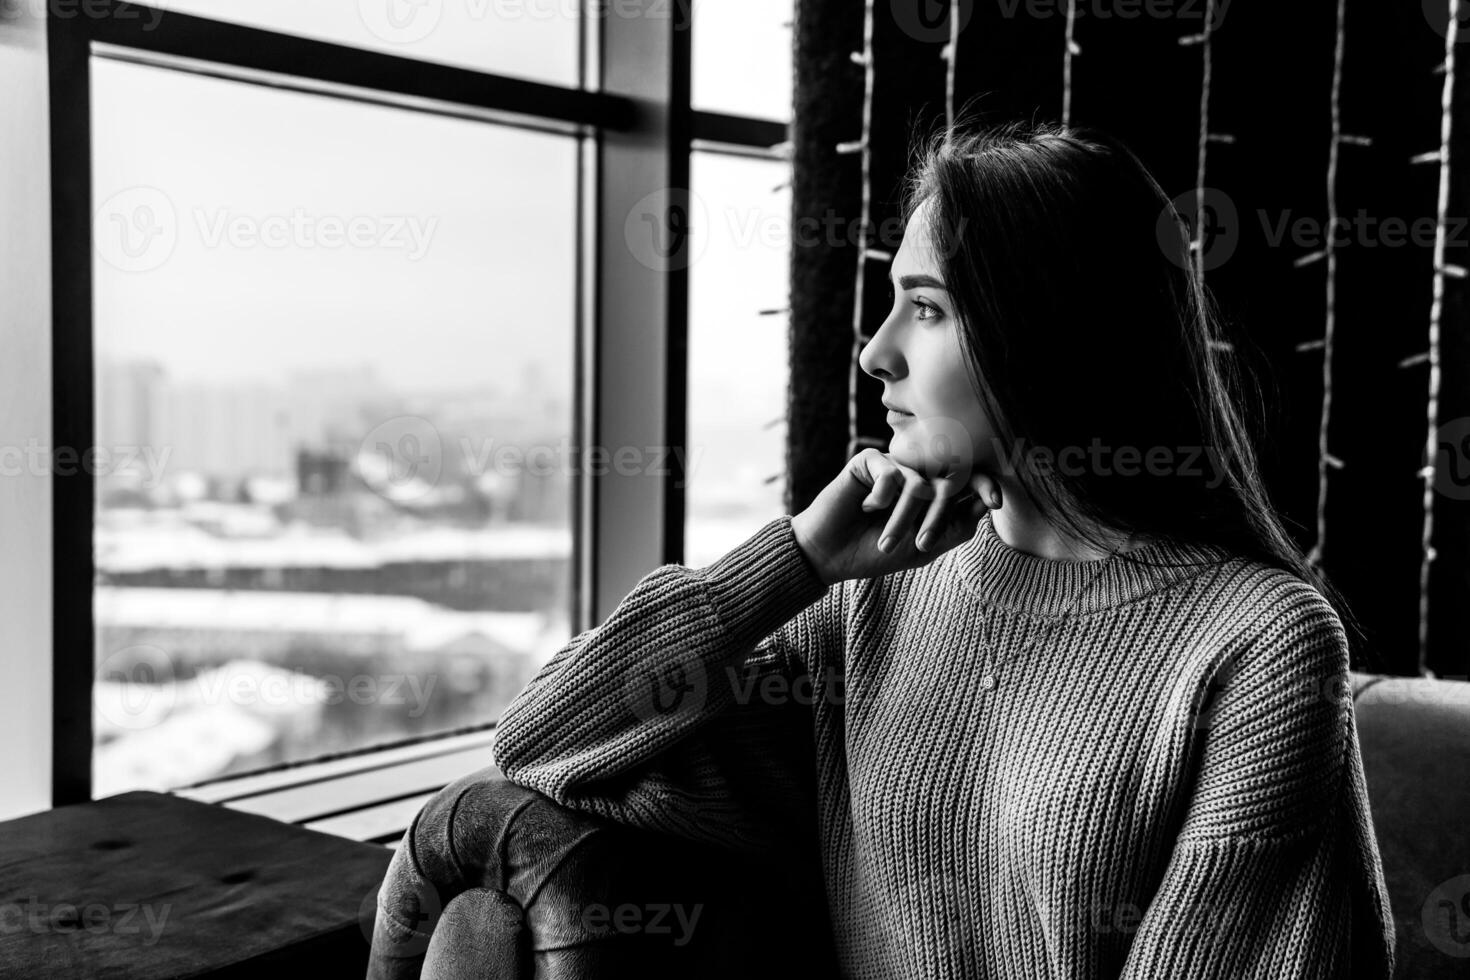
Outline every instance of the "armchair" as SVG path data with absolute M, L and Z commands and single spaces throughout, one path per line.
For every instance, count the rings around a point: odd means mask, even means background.
M 462 777 L 434 796 L 418 814 L 391 862 L 379 895 L 367 980 L 541 980 L 635 976 L 642 978 L 817 978 L 838 976 L 815 847 L 809 857 L 770 855 L 759 859 L 610 823 L 509 782 L 492 766 Z M 1351 673 L 1354 708 L 1373 816 L 1396 926 L 1398 977 L 1426 980 L 1463 977 L 1470 950 L 1470 839 L 1460 822 L 1470 810 L 1470 682 Z

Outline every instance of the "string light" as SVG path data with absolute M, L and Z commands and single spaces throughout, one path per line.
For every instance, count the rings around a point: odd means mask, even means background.
M 1063 69 L 1063 82 L 1062 125 L 1067 126 L 1070 122 L 1072 85 L 1072 58 L 1080 53 L 1080 49 L 1074 39 L 1076 7 L 1075 0 L 1068 0 Z
M 870 437 L 859 437 L 857 399 L 859 373 L 859 358 L 864 342 L 863 320 L 865 285 L 869 255 L 867 238 L 871 197 L 870 181 L 871 167 L 870 143 L 874 82 L 873 34 L 874 30 L 874 0 L 864 0 L 863 52 L 851 55 L 853 62 L 864 66 L 864 96 L 862 118 L 862 135 L 859 140 L 837 145 L 837 153 L 861 152 L 861 206 L 852 321 L 853 345 L 849 368 L 849 390 L 848 411 L 849 431 L 847 458 L 851 458 L 867 445 L 882 449 L 884 443 Z
M 947 133 L 952 133 L 954 126 L 954 104 L 959 26 L 960 21 L 959 0 L 951 0 L 949 15 L 950 21 L 950 37 L 948 43 L 942 48 L 940 57 L 947 61 L 946 74 L 946 125 Z
M 1214 20 L 1215 0 L 1206 0 L 1203 33 L 1179 38 L 1180 45 L 1198 44 L 1202 50 L 1202 74 L 1200 100 L 1195 197 L 1195 217 L 1190 248 L 1193 255 L 1198 279 L 1202 286 L 1204 281 L 1204 244 L 1202 238 L 1206 210 L 1204 195 L 1205 170 L 1208 144 L 1210 140 L 1208 110 L 1212 71 L 1211 42 L 1212 24 Z
M 1449 274 L 1445 261 L 1455 63 L 1455 49 L 1458 39 L 1460 0 L 1449 0 L 1441 97 L 1440 148 L 1432 157 L 1439 163 L 1434 266 L 1427 357 L 1429 368 L 1427 423 L 1425 450 L 1429 463 L 1419 471 L 1423 482 L 1423 521 L 1421 539 L 1418 670 L 1421 676 L 1434 676 L 1427 666 L 1428 646 L 1429 581 L 1432 561 L 1438 556 L 1432 545 L 1434 517 L 1434 464 L 1437 457 L 1436 446 L 1440 380 L 1440 335 L 1445 277 Z
M 1293 264 L 1300 268 L 1324 257 L 1326 261 L 1325 307 L 1323 337 L 1313 349 L 1322 349 L 1322 399 L 1318 438 L 1319 449 L 1316 539 L 1307 559 L 1320 568 L 1323 562 L 1326 537 L 1326 508 L 1329 465 L 1341 470 L 1342 461 L 1328 452 L 1329 425 L 1332 403 L 1332 361 L 1335 324 L 1337 257 L 1335 248 L 1337 220 L 1337 177 L 1340 146 L 1342 142 L 1340 102 L 1345 44 L 1345 0 L 1338 0 L 1336 8 L 1336 32 L 1330 102 L 1331 128 L 1326 183 L 1329 234 L 1324 249 L 1300 258 Z
M 865 285 L 869 261 L 892 262 L 893 252 L 869 246 L 868 239 L 871 204 L 871 159 L 870 144 L 875 73 L 873 52 L 874 0 L 866 0 L 864 8 L 863 51 L 850 53 L 851 62 L 864 66 L 864 95 L 861 139 L 837 144 L 836 151 L 840 154 L 861 153 L 862 169 L 862 198 L 852 325 L 854 343 L 849 372 L 849 400 L 848 407 L 849 435 L 847 453 L 849 459 L 864 447 L 886 448 L 886 440 L 859 435 L 857 397 L 861 350 L 872 338 L 863 328 Z M 940 57 L 946 61 L 946 127 L 952 133 L 955 119 L 955 94 L 958 39 L 960 20 L 959 0 L 950 0 L 949 20 L 950 32 L 949 41 L 941 48 Z

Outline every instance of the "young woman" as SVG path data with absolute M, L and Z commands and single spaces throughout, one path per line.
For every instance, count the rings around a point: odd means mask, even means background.
M 1338 596 L 1292 545 L 1266 499 L 1243 416 L 1239 381 L 1169 199 L 1130 150 L 1096 130 L 1018 123 L 987 130 L 960 129 L 927 144 L 905 189 L 906 236 L 892 263 L 893 306 L 859 361 L 883 386 L 894 436 L 888 452 L 859 453 L 801 514 L 776 518 L 707 568 L 667 564 L 647 574 L 602 624 L 573 638 L 506 709 L 498 724 L 493 759 L 510 780 L 612 820 L 746 849 L 779 848 L 814 831 L 843 975 L 858 978 L 1389 978 L 1394 934 L 1365 788 L 1347 675 L 1350 645 Z

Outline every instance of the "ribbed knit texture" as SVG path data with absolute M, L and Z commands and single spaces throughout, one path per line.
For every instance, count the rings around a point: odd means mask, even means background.
M 835 944 L 845 977 L 1184 980 L 1391 977 L 1395 938 L 1358 748 L 1343 625 L 1318 591 L 1294 576 L 1211 548 L 1151 541 L 1110 562 L 1046 560 L 1007 546 L 985 515 L 971 540 L 918 569 L 824 587 L 796 543 L 788 515 L 773 520 L 707 568 L 664 565 L 646 575 L 601 625 L 575 636 L 504 710 L 492 756 L 510 780 L 618 822 L 751 850 L 819 845 Z M 986 620 L 999 664 L 994 691 L 980 687 Z M 1072 617 L 1056 618 L 1101 567 Z

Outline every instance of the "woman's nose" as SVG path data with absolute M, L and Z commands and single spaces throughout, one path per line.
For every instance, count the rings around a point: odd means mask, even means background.
M 861 369 L 870 376 L 882 380 L 894 380 L 901 376 L 902 368 L 902 358 L 892 342 L 892 331 L 886 331 L 886 320 L 884 325 L 874 334 L 860 352 L 858 362 Z

